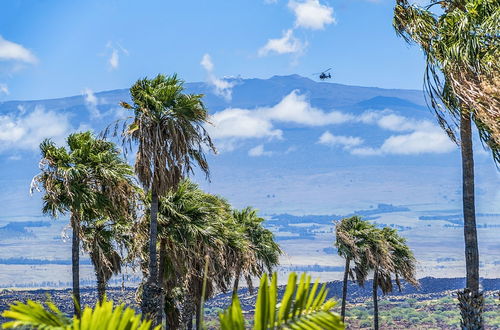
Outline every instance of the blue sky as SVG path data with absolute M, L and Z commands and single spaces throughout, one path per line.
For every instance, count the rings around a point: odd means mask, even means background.
M 203 81 L 227 75 L 264 78 L 295 73 L 310 77 L 314 73 L 333 66 L 334 82 L 353 85 L 420 89 L 422 85 L 423 58 L 418 47 L 410 47 L 394 34 L 391 24 L 394 1 L 338 0 L 327 0 L 167 1 L 67 1 L 45 0 L 37 1 L 13 0 L 0 2 L 0 101 L 16 99 L 42 99 L 81 94 L 87 88 L 97 91 L 129 87 L 138 78 L 159 73 L 177 73 L 187 81 Z M 205 54 L 209 54 L 212 66 L 210 73 L 200 63 Z

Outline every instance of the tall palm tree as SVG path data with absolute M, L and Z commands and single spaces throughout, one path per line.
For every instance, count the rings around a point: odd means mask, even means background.
M 158 275 L 157 234 L 158 199 L 170 190 L 175 190 L 182 178 L 191 173 L 196 164 L 208 177 L 209 171 L 208 164 L 205 157 L 205 150 L 209 149 L 215 151 L 213 144 L 204 127 L 208 120 L 208 113 L 202 101 L 202 95 L 196 94 L 184 94 L 183 82 L 174 75 L 167 77 L 160 74 L 152 79 L 145 78 L 137 81 L 130 89 L 132 104 L 121 102 L 122 107 L 135 111 L 131 123 L 125 127 L 123 131 L 124 143 L 129 145 L 133 143 L 137 145 L 137 149 L 135 161 L 135 171 L 139 180 L 146 191 L 151 193 L 151 205 L 149 231 L 149 248 L 148 279 L 144 286 L 141 307 L 144 314 L 154 315 L 157 319 L 157 324 L 161 323 L 161 315 L 158 299 L 161 294 Z
M 253 287 L 251 276 L 256 276 L 260 277 L 265 270 L 271 274 L 274 267 L 279 264 L 279 257 L 283 252 L 275 241 L 273 233 L 262 226 L 264 219 L 258 216 L 257 211 L 249 206 L 241 210 L 233 210 L 233 216 L 235 220 L 243 229 L 246 237 L 251 245 L 250 249 L 254 256 L 250 259 L 243 256 L 237 261 L 235 278 L 233 288 L 233 295 L 237 293 L 240 278 L 243 272 L 243 274 L 251 291 Z
M 130 201 L 133 197 L 133 186 L 131 182 L 132 169 L 120 158 L 120 152 L 113 143 L 100 139 L 95 138 L 91 132 L 70 134 L 67 139 L 68 149 L 64 147 L 57 147 L 54 142 L 47 139 L 40 144 L 42 159 L 40 163 L 41 173 L 34 177 L 31 187 L 31 191 L 41 188 L 45 191 L 43 198 L 43 213 L 54 217 L 69 213 L 72 230 L 72 267 L 73 293 L 75 301 L 75 314 L 79 314 L 80 299 L 79 276 L 79 261 L 81 230 L 81 222 L 90 222 L 103 216 L 129 218 L 130 206 Z
M 356 279 L 359 285 L 363 285 L 368 273 L 364 271 L 365 267 L 360 264 L 362 255 L 366 253 L 367 243 L 365 239 L 374 230 L 374 226 L 367 221 L 362 220 L 359 216 L 353 216 L 348 218 L 345 218 L 335 224 L 336 237 L 335 246 L 337 249 L 339 256 L 345 258 L 345 265 L 343 283 L 341 313 L 342 320 L 345 321 L 345 314 L 347 295 L 348 282 L 349 276 L 352 280 Z
M 465 252 L 466 270 L 466 291 L 458 297 L 469 301 L 461 301 L 461 306 L 469 306 L 468 310 L 462 308 L 462 320 L 467 328 L 482 328 L 482 294 L 479 290 L 479 257 L 475 213 L 474 186 L 474 167 L 472 141 L 472 120 L 476 123 L 482 141 L 490 147 L 494 160 L 500 163 L 500 146 L 498 120 L 498 109 L 493 108 L 499 104 L 498 83 L 500 46 L 498 42 L 498 27 L 500 23 L 500 7 L 496 1 L 480 0 L 457 0 L 435 1 L 425 8 L 411 5 L 405 0 L 397 0 L 394 12 L 394 26 L 398 34 L 408 42 L 414 42 L 422 48 L 427 62 L 425 77 L 427 95 L 441 125 L 454 141 L 458 140 L 456 131 L 459 131 L 462 161 L 463 199 Z M 433 5 L 441 5 L 440 10 L 433 11 Z M 474 314 L 473 318 L 463 317 Z

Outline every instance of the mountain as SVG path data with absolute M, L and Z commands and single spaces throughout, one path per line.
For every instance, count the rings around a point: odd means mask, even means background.
M 287 253 L 286 262 L 294 266 L 318 265 L 328 267 L 341 266 L 342 262 L 328 254 L 333 239 L 332 226 L 327 215 L 345 216 L 362 209 L 378 225 L 390 225 L 403 231 L 422 262 L 420 276 L 432 276 L 444 266 L 449 272 L 449 276 L 462 276 L 463 230 L 460 225 L 440 220 L 447 216 L 459 214 L 461 209 L 461 174 L 458 147 L 449 140 L 437 125 L 432 113 L 427 108 L 422 91 L 351 86 L 328 82 L 318 82 L 296 75 L 257 79 L 226 78 L 226 89 L 201 82 L 185 83 L 186 92 L 204 94 L 204 102 L 212 116 L 213 126 L 207 127 L 219 150 L 219 155 L 210 155 L 211 179 L 207 182 L 201 174 L 193 177 L 207 191 L 225 196 L 235 207 L 254 206 L 269 219 L 268 226 L 273 229 Z M 61 239 L 60 233 L 66 231 L 67 219 L 52 220 L 42 216 L 40 194 L 35 191 L 31 197 L 28 191 L 32 177 L 38 173 L 39 154 L 37 148 L 42 138 L 51 137 L 60 145 L 71 131 L 91 129 L 98 132 L 127 115 L 119 106 L 119 101 L 130 101 L 128 89 L 99 92 L 86 91 L 81 95 L 49 100 L 19 100 L 0 103 L 0 202 L 2 207 L 0 225 L 0 259 L 9 259 L 13 255 L 35 260 L 69 259 L 69 244 Z M 498 250 L 497 239 L 500 221 L 500 176 L 487 152 L 475 138 L 477 211 L 489 215 L 478 219 L 484 227 L 480 232 L 483 266 L 491 275 L 500 270 L 492 251 Z M 50 221 L 50 226 L 29 228 L 20 224 L 14 236 L 23 235 L 23 240 L 8 239 L 15 222 L 36 221 Z M 0 278 L 0 286 L 32 281 L 32 277 L 16 278 L 14 270 L 23 265 L 10 266 L 11 272 Z M 301 221 L 283 225 L 275 215 L 299 216 Z M 40 281 L 50 278 L 47 267 L 33 265 L 39 271 Z M 65 283 L 66 265 L 57 265 L 61 270 L 58 281 Z M 325 281 L 336 277 L 336 272 L 324 272 Z M 380 209 L 380 205 L 390 205 L 392 212 Z M 437 262 L 448 258 L 455 258 L 449 262 Z

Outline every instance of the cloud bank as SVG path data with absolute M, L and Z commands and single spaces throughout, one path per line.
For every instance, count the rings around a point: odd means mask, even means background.
M 36 150 L 43 139 L 47 138 L 51 138 L 57 143 L 63 143 L 65 138 L 73 129 L 67 115 L 45 110 L 42 106 L 37 106 L 34 110 L 28 113 L 13 113 L 0 116 L 0 152 L 15 150 Z
M 254 138 L 281 139 L 283 134 L 281 130 L 274 127 L 274 123 L 293 123 L 308 126 L 320 126 L 344 123 L 354 119 L 351 115 L 345 114 L 337 111 L 327 112 L 312 106 L 308 101 L 305 95 L 301 95 L 296 89 L 283 98 L 278 104 L 268 107 L 262 107 L 252 110 L 236 108 L 229 108 L 215 113 L 211 118 L 212 126 L 207 126 L 207 129 L 212 137 L 216 139 L 230 139 L 237 140 Z

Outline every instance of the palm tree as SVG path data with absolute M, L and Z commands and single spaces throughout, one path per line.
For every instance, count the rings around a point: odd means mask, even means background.
M 202 101 L 202 95 L 194 94 L 184 94 L 183 82 L 175 75 L 167 77 L 160 74 L 151 80 L 146 78 L 139 80 L 131 87 L 130 92 L 133 104 L 122 102 L 121 106 L 134 111 L 133 121 L 122 130 L 125 145 L 137 144 L 137 149 L 135 161 L 135 171 L 140 182 L 146 191 L 151 193 L 151 205 L 149 231 L 149 250 L 148 279 L 144 286 L 141 307 L 143 313 L 153 315 L 157 318 L 157 324 L 161 323 L 161 313 L 158 307 L 158 300 L 161 290 L 159 285 L 157 247 L 157 222 L 159 197 L 163 196 L 170 190 L 175 190 L 182 178 L 193 172 L 193 168 L 196 164 L 208 177 L 209 170 L 205 155 L 206 148 L 216 151 L 204 127 L 208 120 L 208 114 Z
M 390 292 L 388 282 L 382 280 L 386 279 L 385 274 L 393 272 L 394 264 L 390 254 L 390 247 L 388 243 L 383 237 L 380 229 L 372 226 L 358 233 L 359 245 L 358 255 L 355 259 L 355 268 L 356 278 L 359 284 L 363 285 L 370 271 L 373 271 L 373 290 L 374 312 L 374 329 L 379 330 L 378 299 L 378 288 L 381 287 L 383 294 Z
M 467 0 L 463 1 L 452 0 L 431 2 L 426 8 L 411 5 L 405 0 L 397 0 L 394 12 L 394 26 L 398 34 L 408 42 L 414 42 L 421 47 L 426 57 L 427 63 L 425 77 L 427 94 L 440 124 L 454 141 L 458 140 L 456 136 L 457 125 L 461 142 L 464 227 L 466 274 L 466 291 L 458 297 L 468 301 L 461 301 L 461 306 L 470 306 L 467 310 L 462 308 L 462 320 L 467 328 L 482 328 L 482 294 L 479 290 L 479 256 L 475 212 L 474 187 L 474 167 L 472 143 L 472 120 L 476 123 L 482 141 L 489 145 L 495 162 L 500 163 L 500 150 L 498 120 L 498 82 L 500 46 L 497 41 L 500 8 L 495 1 L 480 0 L 474 1 Z M 430 9 L 439 3 L 441 7 L 437 14 Z M 443 111 L 442 104 L 447 108 L 447 114 Z M 473 314 L 473 318 L 465 317 Z
M 116 242 L 119 238 L 119 234 L 111 223 L 105 220 L 96 220 L 82 225 L 82 244 L 85 251 L 88 252 L 95 271 L 97 283 L 98 297 L 99 301 L 103 301 L 105 296 L 107 283 L 112 276 L 120 273 L 123 262 L 122 257 L 117 250 Z
M 419 283 L 416 277 L 416 260 L 411 250 L 406 243 L 406 239 L 400 236 L 395 229 L 385 227 L 381 230 L 377 229 L 377 233 L 383 242 L 387 244 L 388 250 L 384 249 L 380 251 L 388 254 L 391 262 L 387 266 L 375 265 L 374 269 L 373 288 L 374 316 L 374 328 L 379 329 L 378 304 L 378 289 L 380 288 L 384 295 L 393 291 L 392 276 L 394 274 L 394 280 L 400 292 L 402 288 L 401 278 L 411 285 L 418 287 Z
M 243 255 L 237 262 L 236 271 L 233 288 L 233 295 L 237 293 L 240 278 L 243 273 L 251 292 L 253 287 L 251 277 L 256 276 L 260 277 L 265 270 L 271 275 L 272 269 L 279 264 L 279 256 L 283 253 L 279 246 L 274 240 L 274 236 L 272 232 L 262 226 L 264 219 L 258 216 L 257 211 L 249 206 L 241 210 L 233 210 L 233 216 L 237 223 L 243 227 L 245 235 L 251 245 L 251 252 L 253 252 L 253 258 L 247 258 Z
M 44 140 L 40 145 L 42 156 L 40 163 L 41 173 L 34 177 L 30 190 L 39 190 L 40 184 L 45 192 L 43 199 L 43 213 L 55 217 L 64 214 L 70 213 L 70 222 L 72 229 L 72 265 L 73 293 L 75 301 L 75 314 L 79 314 L 80 297 L 79 282 L 79 261 L 81 230 L 81 222 L 90 222 L 103 216 L 110 216 L 128 219 L 130 210 L 130 202 L 133 197 L 133 187 L 130 176 L 133 172 L 129 166 L 120 158 L 120 152 L 113 143 L 95 138 L 91 132 L 70 134 L 67 139 L 68 149 L 64 147 L 58 147 L 50 140 Z
M 178 328 L 182 324 L 187 328 L 191 328 L 193 316 L 197 316 L 197 322 L 201 321 L 198 317 L 201 306 L 201 302 L 203 278 L 207 278 L 205 298 L 212 296 L 216 291 L 227 291 L 234 273 L 234 261 L 241 251 L 250 251 L 250 245 L 245 236 L 243 230 L 232 218 L 231 207 L 224 199 L 204 192 L 195 184 L 188 180 L 182 180 L 175 191 L 170 191 L 164 196 L 159 199 L 158 229 L 159 270 L 165 303 L 164 307 L 169 328 Z M 150 194 L 145 202 L 146 211 L 139 224 L 132 229 L 134 233 L 134 243 L 130 253 L 143 260 L 147 259 L 148 224 L 150 199 Z M 206 274 L 204 268 L 206 255 L 211 259 Z M 143 262 L 142 265 L 147 268 L 147 263 Z
M 345 218 L 335 224 L 336 238 L 335 245 L 339 255 L 345 259 L 345 267 L 343 281 L 341 313 L 342 320 L 345 321 L 345 315 L 348 281 L 349 276 L 353 281 L 356 277 L 358 284 L 363 285 L 366 278 L 367 274 L 361 264 L 361 256 L 365 253 L 366 241 L 364 238 L 371 234 L 371 231 L 374 230 L 374 226 L 367 221 L 362 220 L 359 216 L 351 216 L 353 217 Z M 351 267 L 351 262 L 354 262 L 354 267 Z

